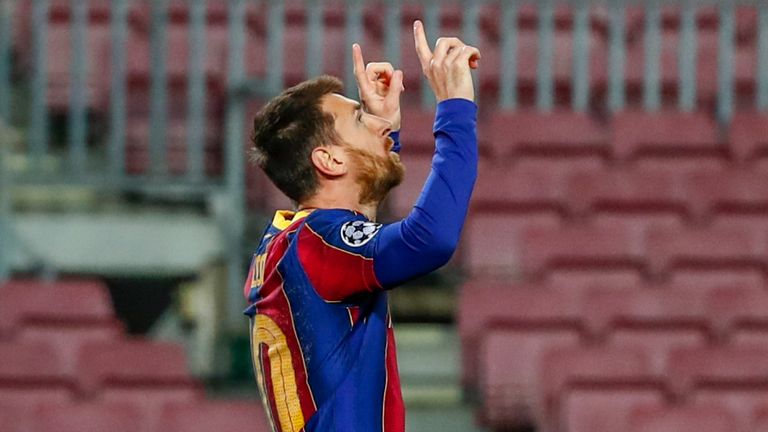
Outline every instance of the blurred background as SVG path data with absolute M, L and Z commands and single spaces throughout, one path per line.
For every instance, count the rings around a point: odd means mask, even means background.
M 359 41 L 367 61 L 389 61 L 405 72 L 402 142 L 407 179 L 384 204 L 385 222 L 406 216 L 418 194 L 432 162 L 434 98 L 422 78 L 411 35 L 413 19 L 423 19 L 430 40 L 451 34 L 481 48 L 482 59 L 475 75 L 479 106 L 480 174 L 459 251 L 448 267 L 390 293 L 409 431 L 685 432 L 768 431 L 768 2 L 764 1 L 352 0 L 0 0 L 0 432 L 152 431 L 268 430 L 253 376 L 242 286 L 251 254 L 274 211 L 292 206 L 246 158 L 251 118 L 263 103 L 286 87 L 324 72 L 343 78 L 348 96 L 357 97 L 349 47 Z

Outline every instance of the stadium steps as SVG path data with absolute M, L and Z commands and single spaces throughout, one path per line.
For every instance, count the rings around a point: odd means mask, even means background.
M 459 341 L 455 326 L 447 324 L 395 324 L 395 332 L 398 351 L 398 361 L 403 395 L 406 406 L 406 430 L 411 431 L 478 432 L 484 431 L 476 425 L 473 407 L 464 401 L 460 382 Z

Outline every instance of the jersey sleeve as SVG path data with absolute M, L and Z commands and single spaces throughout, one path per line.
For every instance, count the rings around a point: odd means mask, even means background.
M 353 295 L 392 287 L 435 270 L 446 263 L 455 251 L 466 216 L 477 173 L 476 104 L 468 100 L 452 99 L 438 104 L 434 129 L 436 148 L 431 170 L 421 194 L 409 215 L 404 219 L 391 224 L 384 225 L 369 221 L 361 214 L 345 210 L 317 210 L 309 216 L 299 233 L 299 256 L 306 272 L 318 293 L 327 301 L 340 301 Z

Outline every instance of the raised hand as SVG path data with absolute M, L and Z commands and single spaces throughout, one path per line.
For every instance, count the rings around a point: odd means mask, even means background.
M 422 70 L 435 94 L 438 102 L 446 99 L 457 98 L 462 98 L 474 101 L 474 90 L 470 68 L 474 69 L 478 68 L 478 61 L 481 57 L 480 51 L 476 48 L 465 44 L 459 39 L 454 37 L 441 38 L 437 40 L 434 52 L 429 47 L 422 22 L 416 20 L 414 24 L 414 39 L 416 51 L 422 66 Z
M 367 112 L 390 121 L 392 130 L 399 130 L 401 122 L 400 95 L 404 89 L 403 82 L 403 71 L 395 70 L 389 62 L 372 62 L 365 65 L 361 48 L 358 44 L 354 44 L 352 50 L 355 77 L 357 82 L 361 104 Z

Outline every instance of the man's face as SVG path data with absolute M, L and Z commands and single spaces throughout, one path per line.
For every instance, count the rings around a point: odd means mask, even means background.
M 389 121 L 364 112 L 358 102 L 337 94 L 330 94 L 323 97 L 322 107 L 324 111 L 332 114 L 335 119 L 335 129 L 350 157 L 350 170 L 361 187 L 361 204 L 368 204 L 377 203 L 384 199 L 391 189 L 401 183 L 404 176 L 404 167 L 397 153 L 392 152 L 393 141 L 389 136 L 391 125 Z

